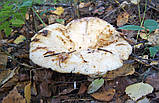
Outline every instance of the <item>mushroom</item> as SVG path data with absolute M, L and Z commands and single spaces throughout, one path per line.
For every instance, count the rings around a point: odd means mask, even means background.
M 123 64 L 123 60 L 127 60 L 132 51 L 132 48 L 130 44 L 121 37 L 119 32 L 117 32 L 113 26 L 105 21 L 96 17 L 85 17 L 85 18 L 74 20 L 69 23 L 65 26 L 61 24 L 56 23 L 48 26 L 44 28 L 41 30 L 31 38 L 30 51 L 30 58 L 34 63 L 46 68 L 50 68 L 55 71 L 63 73 L 75 73 L 87 75 L 91 77 L 98 76 L 100 76 L 104 74 L 108 71 L 114 70 L 122 66 Z

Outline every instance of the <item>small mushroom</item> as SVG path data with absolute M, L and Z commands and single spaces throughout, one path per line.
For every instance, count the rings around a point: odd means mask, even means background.
M 132 51 L 132 48 L 130 44 L 122 38 L 112 25 L 101 19 L 94 17 L 85 17 L 85 18 L 74 20 L 69 23 L 65 26 L 57 23 L 55 24 L 50 25 L 41 30 L 36 34 L 32 37 L 30 47 L 30 58 L 34 63 L 46 68 L 50 68 L 55 71 L 57 71 L 63 73 L 77 73 L 92 76 L 90 77 L 96 76 L 100 76 L 104 74 L 108 71 L 114 70 L 122 66 L 123 64 L 123 60 L 127 60 Z

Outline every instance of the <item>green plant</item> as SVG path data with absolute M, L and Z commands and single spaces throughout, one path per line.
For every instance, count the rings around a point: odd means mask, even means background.
M 27 11 L 28 10 L 26 9 L 32 5 L 32 1 L 30 1 L 18 2 L 14 0 L 12 1 L 3 2 L 2 7 L 2 9 L 0 11 L 0 31 L 3 30 L 4 30 L 4 31 L 7 37 L 8 36 L 9 36 L 12 30 L 12 27 L 18 27 L 22 26 L 25 22 L 24 21 L 25 19 L 25 15 Z
M 137 31 L 144 30 L 146 33 L 147 37 L 147 39 L 150 34 L 151 33 L 157 29 L 159 28 L 157 21 L 156 21 L 152 19 L 148 19 L 144 21 L 144 27 L 139 26 L 135 25 L 128 25 L 121 27 L 117 28 L 119 29 L 130 30 L 139 30 Z M 159 46 L 153 46 L 155 47 L 150 47 L 149 49 L 151 58 L 152 57 L 154 57 L 159 50 Z
M 35 3 L 39 4 L 43 2 L 45 0 L 13 0 L 9 1 L 10 0 L 2 2 L 0 4 L 2 8 L 0 10 L 0 31 L 3 30 L 4 30 L 4 31 L 7 37 L 8 36 L 11 34 L 12 28 L 13 27 L 21 27 L 24 23 L 25 25 L 25 14 L 27 13 L 28 9 L 28 8 L 32 7 L 33 3 Z

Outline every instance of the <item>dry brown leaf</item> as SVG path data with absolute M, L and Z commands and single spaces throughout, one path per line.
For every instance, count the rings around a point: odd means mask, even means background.
M 28 103 L 30 103 L 31 97 L 31 82 L 30 82 L 25 86 L 24 91 L 25 98 L 27 102 Z
M 0 69 L 5 69 L 7 65 L 8 57 L 5 53 L 1 52 L 0 53 Z
M 32 83 L 31 94 L 36 96 L 38 94 L 35 82 Z
M 47 81 L 43 81 L 40 85 L 40 95 L 44 97 L 50 97 L 51 95 L 51 90 L 50 89 Z
M 5 78 L 10 74 L 11 70 L 4 70 L 6 71 L 1 71 L 0 74 L 0 81 L 1 83 L 4 79 Z
M 2 85 L 9 81 L 12 77 L 13 79 L 13 76 L 17 73 L 15 73 L 17 68 L 16 68 L 12 70 L 8 70 L 8 72 L 5 76 L 5 78 L 4 76 L 0 83 L 0 85 Z
M 48 24 L 52 24 L 56 22 L 56 19 L 59 19 L 59 16 L 57 15 L 47 15 L 48 20 Z
M 117 26 L 122 26 L 127 23 L 129 18 L 129 14 L 127 12 L 123 12 L 125 13 L 118 15 L 117 20 Z
M 87 89 L 87 85 L 86 87 L 85 83 L 82 83 L 80 87 L 80 89 L 78 93 L 79 95 L 85 93 Z
M 7 96 L 3 98 L 2 103 L 26 103 L 25 98 L 24 100 L 23 96 L 21 96 L 18 92 L 16 86 L 12 91 L 11 90 Z
M 109 80 L 112 80 L 119 76 L 125 76 L 134 74 L 135 70 L 133 65 L 131 64 L 124 64 L 122 67 L 116 70 L 111 71 L 107 72 L 104 76 L 103 74 L 103 77 Z
M 148 40 L 151 44 L 155 46 L 155 45 L 159 45 L 159 29 L 156 29 L 155 32 L 149 35 Z
M 147 76 L 146 81 L 145 82 L 149 84 L 155 88 L 157 90 L 159 90 L 159 73 L 154 73 L 154 74 Z
M 115 93 L 115 89 L 110 88 L 109 90 L 108 88 L 108 90 L 97 93 L 95 93 L 91 94 L 92 97 L 98 100 L 103 101 L 108 101 L 112 100 Z

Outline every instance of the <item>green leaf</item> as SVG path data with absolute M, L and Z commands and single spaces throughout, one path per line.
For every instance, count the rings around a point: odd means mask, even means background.
M 23 2 L 23 4 L 19 7 L 28 7 L 32 6 L 32 0 L 27 1 Z
M 9 17 L 15 12 L 11 11 L 1 11 L 0 14 L 0 18 L 5 17 Z
M 104 83 L 104 79 L 102 78 L 100 79 L 96 79 L 89 85 L 87 93 L 89 94 L 92 93 L 96 92 Z
M 41 0 L 34 0 L 34 3 L 41 4 L 44 2 Z
M 21 25 L 26 23 L 22 20 L 20 19 L 12 19 L 11 22 L 13 25 Z
M 56 22 L 61 23 L 65 22 L 64 21 L 64 19 L 56 19 Z
M 46 9 L 39 14 L 42 15 L 48 12 L 47 11 Z
M 9 17 L 5 17 L 1 18 L 0 16 L 0 23 L 5 22 L 8 18 Z
M 128 30 L 143 30 L 145 29 L 141 27 L 136 25 L 126 25 L 122 27 L 117 28 L 119 29 Z
M 14 18 L 19 19 L 24 21 L 25 17 L 25 14 L 21 13 L 15 13 L 14 16 Z
M 149 49 L 151 58 L 152 57 L 154 57 L 159 50 L 159 46 L 153 46 L 155 47 L 150 47 Z
M 157 21 L 156 21 L 152 19 L 148 19 L 144 21 L 144 27 L 149 30 L 150 33 L 158 28 L 158 24 Z
M 8 27 L 6 28 L 4 28 L 5 33 L 7 37 L 11 34 L 12 28 Z

